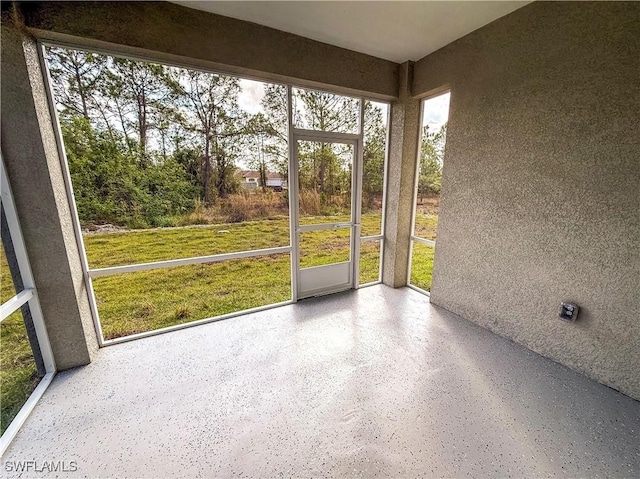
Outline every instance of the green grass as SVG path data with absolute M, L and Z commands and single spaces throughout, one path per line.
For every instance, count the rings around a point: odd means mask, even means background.
M 435 248 L 414 241 L 413 246 L 410 277 L 410 284 L 418 287 L 426 291 L 430 291 L 432 280 L 432 273 Z M 436 234 L 438 219 L 437 215 L 418 212 L 416 215 L 414 235 L 425 239 L 436 240 Z
M 90 268 L 100 268 L 217 254 L 285 246 L 289 244 L 289 235 L 288 218 L 268 220 L 206 226 L 194 226 L 175 228 L 162 228 L 119 233 L 89 234 L 84 236 L 85 246 Z
M 364 284 L 376 281 L 379 279 L 380 264 L 380 241 L 370 242 L 361 243 L 360 247 L 359 280 L 359 284 Z
M 36 386 L 40 379 L 37 374 L 35 363 L 21 312 L 19 309 L 0 323 L 0 435 L 4 432 Z M 5 302 L 16 294 L 9 270 L 3 246 L 0 255 L 0 302 Z
M 430 291 L 431 287 L 433 263 L 435 249 L 433 247 L 420 243 L 414 242 L 413 245 L 410 280 L 410 284 L 418 287 L 426 291 Z
M 4 247 L 4 245 L 0 242 L 1 249 L 0 250 L 0 304 L 5 302 L 17 294 L 9 269 Z
M 346 228 L 341 229 L 304 232 L 300 234 L 300 262 L 301 268 L 305 268 L 330 264 L 340 262 L 350 261 L 350 230 Z
M 290 281 L 290 263 L 288 253 L 248 259 L 232 260 L 219 263 L 191 265 L 95 278 L 93 283 L 104 336 L 108 339 L 142 332 L 288 300 L 291 298 Z
M 289 245 L 289 218 L 279 218 L 259 221 L 203 226 L 193 226 L 177 228 L 161 228 L 118 233 L 88 234 L 84 236 L 85 248 L 91 269 L 192 257 L 269 248 Z M 380 234 L 380 214 L 362 214 L 362 230 L 363 236 Z M 331 222 L 347 222 L 349 217 L 339 216 L 329 217 L 306 217 L 301 219 L 301 224 L 309 224 Z
M 438 216 L 418 213 L 416 216 L 414 236 L 420 237 L 425 239 L 434 240 L 436 239 L 436 232 L 438 220 Z
M 208 264 L 183 266 L 94 278 L 93 283 L 104 336 L 110 339 L 288 300 L 291 296 L 289 254 L 281 254 Z M 91 268 L 98 268 L 163 260 L 283 246 L 289 245 L 288 218 L 281 218 L 235 224 L 210 225 L 201 227 L 168 228 L 118 233 L 90 234 L 85 236 L 85 245 Z M 349 229 L 338 229 L 302 233 L 301 239 L 300 261 L 303 268 L 349 260 Z M 360 266 L 360 284 L 378 280 L 380 264 L 380 242 L 361 243 Z M 415 248 L 413 283 L 425 288 L 425 281 L 430 282 L 432 255 L 424 254 L 422 248 Z M 381 214 L 365 214 L 362 218 L 363 235 L 379 234 Z M 300 220 L 302 224 L 349 221 L 345 216 L 305 217 Z M 419 222 L 425 228 L 435 228 L 434 218 L 426 217 Z
M 110 339 L 288 300 L 291 296 L 289 254 L 282 254 L 208 264 L 174 267 L 94 278 L 93 285 L 105 339 Z M 85 236 L 85 246 L 91 267 L 96 268 L 257 249 L 289 245 L 289 227 L 287 218 L 199 227 L 169 228 L 118 233 L 90 234 Z M 301 244 L 301 266 L 308 267 L 349 260 L 349 229 L 338 229 L 304 233 Z M 379 245 L 374 243 L 363 246 L 360 261 L 362 283 L 378 280 L 379 260 Z M 363 215 L 363 229 L 369 234 L 378 234 L 380 226 L 380 214 Z M 303 224 L 349 221 L 344 216 L 318 218 L 306 217 L 301 220 Z

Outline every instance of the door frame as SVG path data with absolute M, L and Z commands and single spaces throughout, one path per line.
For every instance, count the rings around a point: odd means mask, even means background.
M 292 86 L 287 87 L 289 162 L 289 173 L 288 184 L 290 225 L 292 300 L 295 302 L 300 299 L 351 289 L 358 289 L 361 225 L 362 193 L 364 121 L 364 101 L 360 97 L 359 126 L 359 133 L 355 134 L 302 129 L 295 128 L 293 121 L 293 97 Z M 351 218 L 349 223 L 329 223 L 319 226 L 300 227 L 299 220 L 299 163 L 297 153 L 298 140 L 353 145 L 354 149 L 351 184 Z M 300 233 L 306 231 L 330 229 L 338 227 L 349 227 L 351 231 L 350 238 L 350 252 L 349 283 L 327 287 L 305 293 L 300 290 Z

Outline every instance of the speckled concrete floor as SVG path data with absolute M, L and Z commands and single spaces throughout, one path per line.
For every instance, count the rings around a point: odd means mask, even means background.
M 60 477 L 337 477 L 412 476 L 435 477 L 489 476 L 640 477 L 640 403 L 429 304 L 427 298 L 409 289 L 394 290 L 383 286 L 375 286 L 106 348 L 90 366 L 59 374 L 3 458 L 3 472 L 9 477 L 7 462 L 22 460 L 53 461 L 75 461 L 77 472 L 58 473 Z

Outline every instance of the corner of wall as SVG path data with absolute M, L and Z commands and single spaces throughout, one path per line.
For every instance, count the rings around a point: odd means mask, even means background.
M 20 27 L 2 22 L 2 67 L 1 71 L 2 105 L 2 149 L 37 289 L 46 326 L 57 367 L 61 370 L 89 363 L 98 346 L 87 294 L 79 251 L 76 241 L 70 205 L 38 55 L 35 40 L 24 33 Z

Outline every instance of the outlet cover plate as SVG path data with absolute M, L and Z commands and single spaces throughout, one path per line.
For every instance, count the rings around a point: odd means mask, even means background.
M 576 304 L 567 302 L 562 302 L 560 306 L 559 315 L 560 319 L 571 322 L 574 322 L 577 318 L 579 308 Z

